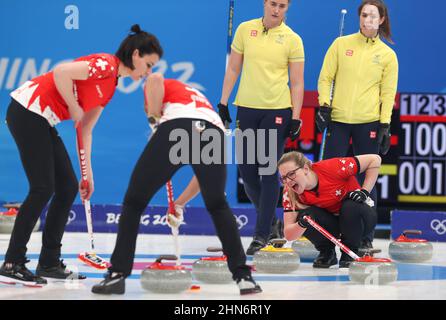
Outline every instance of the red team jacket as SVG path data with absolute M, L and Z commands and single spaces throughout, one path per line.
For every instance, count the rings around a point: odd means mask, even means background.
M 118 68 L 120 61 L 116 56 L 103 53 L 101 54 L 94 54 L 78 58 L 73 61 L 87 61 L 89 69 L 89 77 L 85 80 L 75 80 L 73 88 L 75 96 L 81 108 L 86 112 L 97 106 L 105 107 L 111 99 L 116 89 L 118 74 Z M 10 94 L 12 98 L 31 111 L 38 114 L 47 119 L 50 125 L 54 126 L 58 123 L 64 120 L 70 119 L 68 108 L 64 100 L 58 91 L 55 84 L 53 72 L 51 71 L 26 82 Z
M 312 164 L 312 170 L 318 175 L 318 186 L 313 190 L 305 190 L 302 194 L 297 197 L 299 202 L 308 206 L 316 206 L 326 210 L 334 214 L 339 214 L 342 202 L 345 196 L 350 192 L 361 188 L 355 176 L 360 171 L 359 162 L 356 157 L 347 157 L 345 158 L 336 158 L 325 160 Z M 289 189 L 285 186 L 283 196 L 283 204 L 284 212 L 298 211 L 293 209 L 288 196 Z
M 162 116 L 160 120 L 160 124 L 166 121 L 174 119 L 183 118 L 203 119 L 210 122 L 223 130 L 226 130 L 218 114 L 214 110 L 211 104 L 205 96 L 201 92 L 196 89 L 191 87 L 186 84 L 174 79 L 164 79 L 164 95 L 162 111 Z M 145 103 L 147 106 L 147 98 L 145 95 Z

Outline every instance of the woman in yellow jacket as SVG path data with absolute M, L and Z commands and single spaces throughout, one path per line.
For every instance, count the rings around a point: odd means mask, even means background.
M 253 240 L 247 251 L 247 255 L 252 255 L 266 245 L 268 239 L 283 236 L 282 225 L 275 215 L 280 190 L 276 165 L 267 167 L 274 168 L 272 173 L 262 173 L 266 165 L 258 155 L 262 147 L 271 155 L 276 154 L 276 162 L 280 159 L 284 149 L 285 140 L 288 136 L 293 140 L 298 138 L 302 123 L 300 116 L 304 91 L 304 49 L 302 38 L 283 22 L 291 0 L 263 0 L 264 10 L 264 17 L 242 22 L 236 30 L 224 79 L 221 97 L 218 106 L 220 116 L 225 125 L 232 122 L 228 107 L 228 101 L 239 75 L 240 81 L 234 103 L 237 107 L 237 128 L 244 133 L 254 132 L 256 135 L 266 131 L 267 137 L 265 142 L 258 140 L 253 145 L 261 145 L 253 152 L 250 145 L 243 143 L 243 151 L 244 159 L 238 159 L 238 168 L 243 181 L 246 193 L 256 209 L 257 217 Z M 255 156 L 255 161 L 250 161 L 251 156 Z M 246 156 L 249 151 L 253 153 Z
M 319 101 L 320 107 L 316 117 L 316 123 L 321 133 L 327 128 L 325 152 L 324 159 L 346 156 L 348 152 L 351 138 L 354 155 L 368 154 L 381 152 L 384 156 L 388 151 L 390 146 L 390 125 L 392 110 L 394 105 L 398 78 L 398 61 L 395 52 L 380 38 L 385 38 L 389 43 L 393 43 L 391 37 L 391 28 L 388 10 L 384 2 L 380 0 L 364 0 L 359 7 L 358 12 L 360 19 L 360 31 L 354 34 L 338 38 L 333 43 L 326 54 L 318 82 Z M 374 233 L 364 236 L 362 247 L 371 247 Z M 371 198 L 376 202 L 376 189 L 371 192 Z M 333 96 L 331 97 L 331 87 L 334 80 Z

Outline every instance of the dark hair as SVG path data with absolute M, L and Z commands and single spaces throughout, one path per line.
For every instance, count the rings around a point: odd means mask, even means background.
M 358 9 L 358 14 L 360 17 L 363 7 L 366 5 L 373 5 L 377 7 L 381 18 L 384 17 L 385 19 L 383 23 L 379 26 L 379 35 L 385 38 L 389 43 L 394 44 L 394 43 L 391 37 L 392 37 L 390 20 L 387 6 L 386 5 L 382 0 L 364 0 L 361 4 Z
M 146 32 L 142 30 L 138 24 L 136 24 L 131 27 L 131 32 L 122 42 L 118 50 L 115 55 L 121 60 L 124 65 L 134 71 L 134 66 L 132 60 L 132 53 L 138 48 L 140 57 L 142 57 L 146 54 L 150 54 L 155 53 L 161 58 L 163 54 L 163 50 L 160 44 L 158 39 L 152 34 Z

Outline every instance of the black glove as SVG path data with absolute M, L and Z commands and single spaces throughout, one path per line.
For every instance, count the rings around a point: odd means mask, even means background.
M 357 190 L 349 192 L 347 196 L 347 198 L 356 202 L 360 203 L 364 203 L 370 195 L 370 194 L 367 190 L 363 189 L 359 190 Z
M 310 216 L 310 213 L 306 210 L 302 210 L 298 212 L 297 221 L 298 224 L 303 228 L 308 228 L 310 226 L 304 219 L 305 216 Z
M 231 119 L 229 111 L 228 106 L 220 103 L 216 106 L 218 107 L 218 112 L 221 119 L 226 128 L 229 128 L 229 124 L 232 123 L 232 119 Z
M 390 148 L 391 140 L 390 128 L 390 124 L 387 124 L 381 123 L 379 127 L 378 136 L 378 144 L 380 149 L 380 153 L 383 155 L 387 154 Z
M 292 119 L 290 125 L 289 138 L 290 136 L 291 141 L 295 141 L 299 137 L 302 124 L 302 121 L 299 119 Z
M 148 118 L 149 125 L 153 132 L 155 132 L 159 125 L 159 119 L 155 118 L 157 117 L 151 116 L 149 117 Z
M 331 108 L 327 106 L 320 106 L 318 111 L 316 115 L 316 124 L 320 132 L 323 132 L 328 126 L 331 121 L 331 116 L 332 108 Z

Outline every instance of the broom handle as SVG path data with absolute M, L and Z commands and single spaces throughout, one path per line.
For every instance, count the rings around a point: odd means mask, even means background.
M 81 183 L 84 188 L 88 189 L 89 186 L 88 183 L 87 169 L 85 151 L 83 143 L 81 126 L 76 127 L 77 147 L 81 171 L 81 175 L 82 181 Z M 95 248 L 93 232 L 92 217 L 90 200 L 85 199 L 83 201 L 86 217 L 87 229 L 90 239 L 91 250 L 92 250 L 94 255 Z
M 173 193 L 172 181 L 170 179 L 166 184 L 167 195 L 168 201 L 168 214 L 176 214 Z M 179 234 L 179 227 L 176 228 L 172 227 L 171 229 L 174 242 L 175 252 L 175 253 L 178 258 L 176 261 L 176 265 L 181 265 L 180 254 L 181 256 L 179 240 L 178 238 Z
M 328 132 L 326 127 L 323 132 L 321 145 L 319 157 L 318 161 L 322 161 L 324 159 L 324 155 L 326 143 L 327 132 Z M 341 19 L 339 29 L 339 37 L 342 37 L 344 33 L 345 19 L 346 13 L 347 15 L 347 11 L 346 9 L 342 9 L 341 14 Z M 332 107 L 333 97 L 334 93 L 335 79 L 333 79 L 330 90 L 330 108 Z
M 351 250 L 341 242 L 338 240 L 326 230 L 316 222 L 310 217 L 308 216 L 304 216 L 303 219 L 315 229 L 336 245 L 343 251 L 355 260 L 361 258 L 357 255 Z

